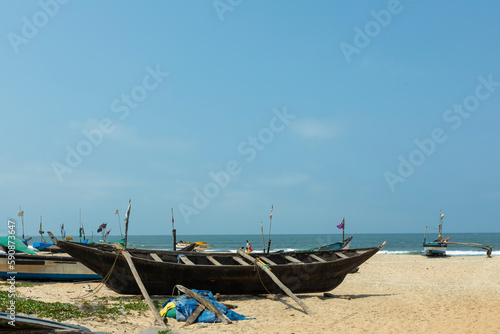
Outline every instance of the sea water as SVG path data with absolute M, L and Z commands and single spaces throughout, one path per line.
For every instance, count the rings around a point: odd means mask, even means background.
M 375 247 L 387 240 L 386 246 L 379 253 L 388 254 L 399 254 L 420 255 L 424 254 L 423 247 L 423 234 L 417 233 L 407 234 L 355 234 L 349 248 L 360 248 Z M 241 235 L 181 235 L 177 234 L 177 241 L 188 241 L 192 242 L 201 241 L 214 246 L 207 251 L 234 251 L 246 245 L 246 240 L 250 241 L 254 251 L 262 251 L 268 243 L 269 235 L 264 235 L 264 241 L 262 235 L 257 234 Z M 305 249 L 331 244 L 342 240 L 342 234 L 273 234 L 270 236 L 271 242 L 271 251 Z M 445 238 L 450 237 L 449 242 L 475 243 L 493 246 L 493 256 L 500 256 L 500 233 L 445 233 Z M 173 246 L 173 239 L 171 235 L 130 235 L 127 242 L 137 248 L 171 250 Z M 486 250 L 458 245 L 448 245 L 447 255 L 456 256 L 482 256 L 486 255 Z M 427 234 L 428 241 L 432 241 L 438 236 Z M 117 241 L 119 236 L 110 236 L 107 241 Z M 345 239 L 351 235 L 345 234 Z M 73 240 L 78 241 L 78 236 Z

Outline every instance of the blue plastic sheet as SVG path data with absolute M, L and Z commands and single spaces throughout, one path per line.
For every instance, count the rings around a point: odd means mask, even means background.
M 183 295 L 174 299 L 167 300 L 163 305 L 163 307 L 171 301 L 173 301 L 176 307 L 176 320 L 183 322 L 192 314 L 199 304 L 195 299 L 192 299 L 186 295 Z M 203 290 L 190 289 L 194 292 L 205 298 L 230 319 L 236 321 L 250 319 L 229 309 L 222 304 L 216 301 L 211 291 Z M 212 323 L 221 322 L 214 313 L 208 310 L 204 310 L 200 315 L 195 322 Z

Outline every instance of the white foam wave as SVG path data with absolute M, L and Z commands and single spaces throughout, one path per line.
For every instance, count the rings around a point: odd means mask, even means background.
M 416 252 L 406 251 L 390 251 L 382 250 L 377 253 L 382 254 L 389 254 L 398 255 L 411 254 Z

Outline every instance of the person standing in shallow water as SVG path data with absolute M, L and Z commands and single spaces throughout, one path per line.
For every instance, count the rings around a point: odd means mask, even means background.
M 247 239 L 246 241 L 246 245 L 245 250 L 248 254 L 248 252 L 252 252 L 251 241 L 250 243 Z

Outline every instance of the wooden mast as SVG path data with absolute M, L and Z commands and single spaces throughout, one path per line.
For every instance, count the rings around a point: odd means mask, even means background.
M 270 240 L 271 230 L 272 221 L 273 211 L 273 205 L 272 205 L 270 217 L 270 224 L 268 240 L 268 244 L 267 253 L 271 252 L 270 251 L 271 239 Z
M 173 251 L 176 251 L 176 231 L 174 227 L 174 221 L 173 212 L 173 208 L 171 208 L 172 218 L 171 216 L 172 228 L 173 244 Z
M 127 245 L 128 233 L 128 228 L 129 220 L 131 205 L 131 201 L 129 198 L 129 203 L 127 211 L 125 217 L 125 234 L 124 243 L 124 247 L 125 249 Z

